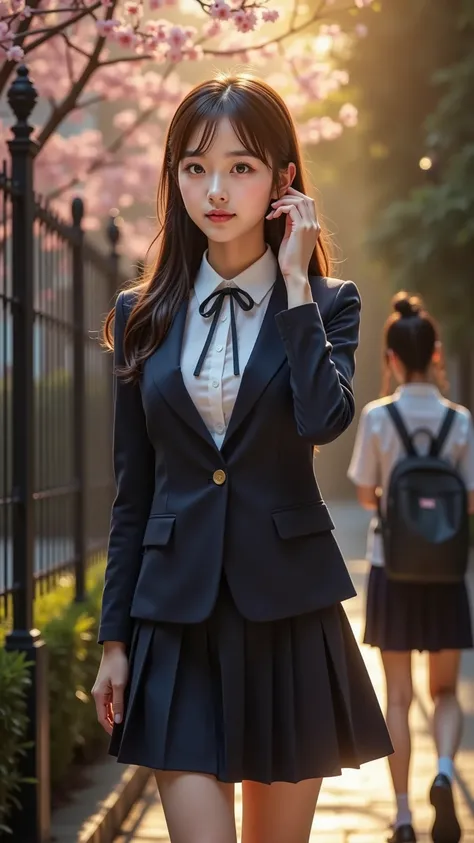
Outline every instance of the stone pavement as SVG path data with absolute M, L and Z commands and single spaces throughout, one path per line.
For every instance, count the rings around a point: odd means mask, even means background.
M 313 825 L 311 843 L 382 843 L 386 838 L 387 825 L 391 821 L 393 808 L 387 762 L 383 759 L 364 765 L 359 771 L 347 770 L 338 778 L 331 778 L 324 781 Z M 435 772 L 436 759 L 429 731 L 429 717 L 430 705 L 427 693 L 427 675 L 425 659 L 418 654 L 414 658 L 414 682 L 416 698 L 412 710 L 413 738 L 413 754 L 411 776 L 411 799 L 419 843 L 428 843 L 432 812 L 427 800 L 427 792 Z M 474 843 L 474 652 L 464 653 L 460 691 L 466 719 L 462 748 L 457 758 L 455 792 L 460 820 L 464 830 L 462 843 Z M 338 540 L 348 565 L 359 595 L 344 604 L 357 639 L 361 640 L 363 628 L 364 588 L 367 566 L 363 560 L 367 517 L 355 504 L 335 504 L 331 509 L 336 526 Z M 114 843 L 169 843 L 166 826 L 153 781 L 151 781 L 141 800 L 134 807 Z M 384 684 L 378 653 L 363 645 L 362 652 L 380 700 L 384 702 Z M 236 821 L 240 821 L 240 793 L 237 787 L 236 800 Z M 470 575 L 472 602 L 474 608 L 474 571 Z

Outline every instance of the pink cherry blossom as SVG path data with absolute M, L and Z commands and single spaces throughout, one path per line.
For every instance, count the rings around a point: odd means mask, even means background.
M 231 8 L 225 0 L 216 0 L 209 8 L 209 12 L 211 16 L 217 20 L 223 21 L 228 20 L 231 16 Z
M 373 0 L 355 0 L 355 5 L 359 8 L 364 8 L 369 6 L 372 4 Z
M 174 63 L 178 63 L 183 60 L 184 56 L 183 52 L 180 48 L 176 46 L 172 46 L 166 54 L 166 58 L 170 61 Z
M 199 45 L 194 45 L 191 47 L 186 49 L 185 56 L 188 61 L 200 61 L 204 57 L 204 53 L 203 48 Z
M 125 48 L 132 48 L 136 45 L 137 41 L 137 37 L 132 27 L 128 26 L 121 26 L 115 30 L 114 35 L 115 39 L 119 45 Z
M 119 21 L 112 19 L 108 20 L 100 20 L 96 21 L 97 30 L 102 37 L 107 37 L 111 35 L 119 26 Z
M 203 26 L 202 31 L 206 38 L 212 38 L 217 36 L 221 34 L 222 30 L 222 26 L 219 20 L 215 19 L 208 22 Z
M 135 17 L 143 15 L 143 7 L 141 3 L 136 0 L 130 0 L 130 2 L 126 2 L 124 8 L 126 13 Z
M 232 13 L 232 19 L 236 27 L 239 32 L 246 33 L 255 29 L 258 21 L 254 11 L 241 9 Z
M 262 12 L 262 20 L 265 22 L 275 22 L 280 18 L 280 13 L 278 10 L 264 9 Z
M 368 27 L 364 24 L 357 24 L 355 27 L 355 31 L 358 36 L 361 37 L 366 37 L 368 33 Z
M 19 62 L 23 60 L 25 54 L 23 50 L 20 46 L 16 45 L 9 48 L 6 53 L 6 56 L 9 61 Z
M 172 49 L 179 49 L 185 44 L 188 39 L 188 36 L 184 28 L 179 26 L 172 26 L 169 30 L 167 34 L 167 40 L 170 45 Z
M 345 103 L 340 109 L 339 114 L 339 118 L 342 124 L 347 127 L 353 127 L 357 125 L 358 115 L 357 108 L 353 105 L 349 103 Z
M 149 0 L 149 6 L 150 10 L 155 11 L 162 8 L 164 5 L 164 0 Z

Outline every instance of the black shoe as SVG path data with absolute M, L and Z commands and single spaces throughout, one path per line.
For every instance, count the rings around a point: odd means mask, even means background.
M 435 820 L 431 831 L 433 843 L 459 843 L 461 836 L 461 829 L 456 816 L 451 784 L 449 778 L 443 774 L 438 774 L 434 780 L 430 790 L 430 801 L 435 809 Z
M 387 843 L 416 843 L 416 836 L 413 828 L 410 824 L 406 824 L 400 826 L 394 830 L 393 835 L 387 839 Z

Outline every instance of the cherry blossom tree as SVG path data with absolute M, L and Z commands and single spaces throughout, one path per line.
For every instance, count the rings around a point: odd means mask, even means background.
M 127 234 L 127 251 L 142 257 L 154 226 L 143 211 L 149 211 L 161 156 L 164 129 L 175 108 L 194 80 L 202 76 L 204 66 L 245 66 L 262 75 L 281 92 L 296 118 L 303 141 L 310 143 L 333 139 L 357 122 L 357 111 L 342 94 L 349 80 L 335 58 L 346 50 L 352 39 L 365 34 L 364 7 L 372 6 L 372 0 L 160 0 L 0 0 L 0 95 L 5 95 L 18 62 L 26 63 L 41 100 L 32 120 L 38 127 L 34 136 L 39 148 L 36 170 L 36 188 L 63 213 L 68 213 L 72 194 L 86 194 L 87 226 L 94 230 L 113 207 Z M 8 110 L 3 106 L 2 142 L 8 138 Z M 336 101 L 329 112 L 324 109 L 328 98 Z

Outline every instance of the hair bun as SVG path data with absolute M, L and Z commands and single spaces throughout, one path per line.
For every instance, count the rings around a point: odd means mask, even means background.
M 392 307 L 395 312 L 399 313 L 402 318 L 409 318 L 418 316 L 423 307 L 422 301 L 418 296 L 414 296 L 402 291 L 392 298 Z

